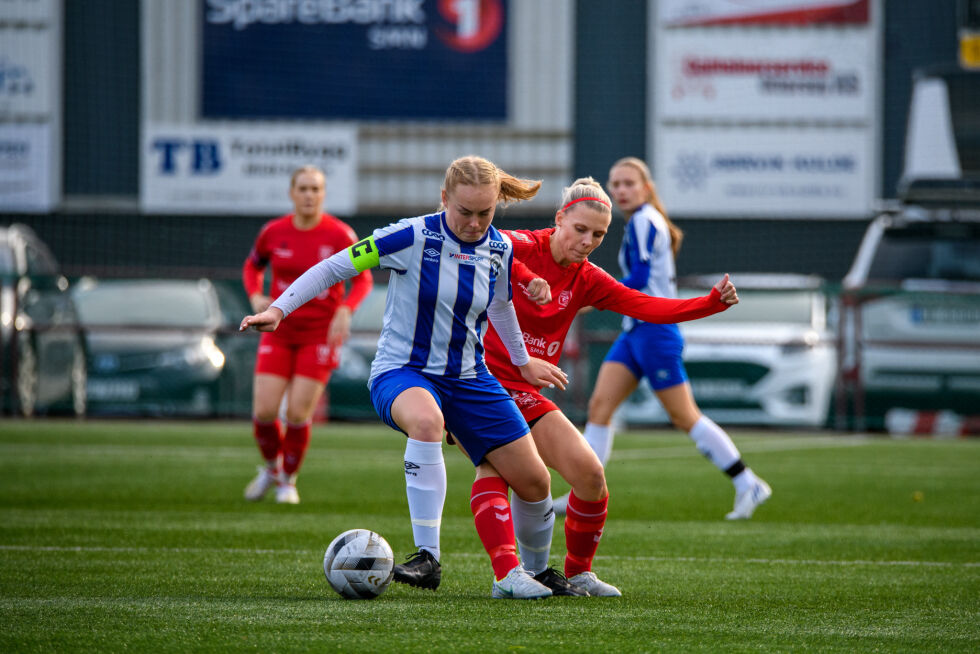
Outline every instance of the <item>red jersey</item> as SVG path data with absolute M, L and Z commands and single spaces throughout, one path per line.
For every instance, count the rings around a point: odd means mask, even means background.
M 550 241 L 554 228 L 534 231 L 506 230 L 514 245 L 514 256 L 550 285 L 553 300 L 547 305 L 539 305 L 528 299 L 520 287 L 514 290 L 513 301 L 529 355 L 558 364 L 565 338 L 579 309 L 590 306 L 615 312 L 652 323 L 676 323 L 708 316 L 728 308 L 714 288 L 708 296 L 684 300 L 653 297 L 623 285 L 599 267 L 587 261 L 562 267 L 555 261 L 550 248 Z M 485 361 L 492 374 L 509 390 L 538 391 L 523 379 L 518 368 L 511 363 L 508 352 L 491 324 L 485 339 Z M 529 279 L 514 278 L 513 285 L 524 285 Z
M 353 244 L 358 240 L 354 232 L 347 224 L 328 214 L 323 214 L 319 223 L 311 229 L 302 230 L 295 227 L 292 215 L 283 216 L 270 221 L 263 226 L 243 267 L 243 283 L 249 296 L 261 292 L 265 267 L 271 264 L 272 278 L 269 295 L 274 300 L 296 279 L 309 268 L 335 253 Z M 297 343 L 323 342 L 336 309 L 342 305 L 349 306 L 353 312 L 370 291 L 373 281 L 369 269 L 351 279 L 350 292 L 345 296 L 345 284 L 336 284 L 296 310 L 277 329 L 278 334 Z

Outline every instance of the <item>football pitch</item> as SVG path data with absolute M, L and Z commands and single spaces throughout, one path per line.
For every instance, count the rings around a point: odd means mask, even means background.
M 669 430 L 620 433 L 607 471 L 611 495 L 609 518 L 593 570 L 623 591 L 623 598 L 554 598 L 538 601 L 492 600 L 490 563 L 476 536 L 468 504 L 473 468 L 457 451 L 446 448 L 449 489 L 442 528 L 443 582 L 436 592 L 394 584 L 375 601 L 343 600 L 328 587 L 321 569 L 325 546 L 341 531 L 358 527 L 378 531 L 391 543 L 398 562 L 413 550 L 402 471 L 403 437 L 380 425 L 318 424 L 298 485 L 302 504 L 246 503 L 241 494 L 259 459 L 247 422 L 90 421 L 20 421 L 0 420 L 0 652 L 269 652 L 315 651 L 496 652 L 500 651 L 717 652 L 821 651 L 825 652 L 980 652 L 980 440 L 903 440 L 807 432 L 733 431 L 746 462 L 770 483 L 775 493 L 750 522 L 724 522 L 733 498 L 732 484 L 700 456 L 686 436 Z M 564 538 L 559 517 L 551 563 L 561 568 Z M 556 494 L 568 488 L 556 479 Z

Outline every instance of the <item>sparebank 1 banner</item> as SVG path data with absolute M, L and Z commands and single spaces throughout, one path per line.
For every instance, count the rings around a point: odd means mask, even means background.
M 507 94 L 506 0 L 202 0 L 202 116 L 206 118 L 409 119 L 470 119 L 501 120 L 506 118 Z

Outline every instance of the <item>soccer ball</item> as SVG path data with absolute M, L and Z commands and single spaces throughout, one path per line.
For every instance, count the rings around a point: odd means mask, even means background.
M 327 547 L 324 557 L 323 566 L 325 575 L 332 588 L 343 597 L 349 599 L 372 599 L 383 593 L 392 580 L 394 561 L 392 549 L 385 539 L 375 532 L 365 529 L 352 529 L 339 534 Z

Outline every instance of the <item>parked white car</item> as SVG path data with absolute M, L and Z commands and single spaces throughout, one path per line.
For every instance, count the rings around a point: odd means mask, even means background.
M 696 401 L 704 413 L 720 423 L 792 426 L 822 426 L 827 422 L 837 364 L 836 337 L 830 325 L 833 320 L 821 277 L 779 274 L 733 274 L 732 279 L 738 289 L 741 303 L 720 314 L 679 325 L 686 342 L 684 359 Z M 637 425 L 665 423 L 669 420 L 645 381 L 619 411 L 618 419 Z M 683 297 L 702 295 L 720 275 L 679 279 L 679 294 Z
M 885 414 L 891 409 L 948 410 L 964 415 L 980 414 L 980 209 L 939 209 L 925 205 L 904 205 L 895 212 L 881 215 L 870 224 L 853 264 L 844 281 L 844 307 L 842 325 L 846 336 L 843 364 L 847 379 L 854 380 L 847 390 L 856 405 L 860 427 L 882 428 Z

